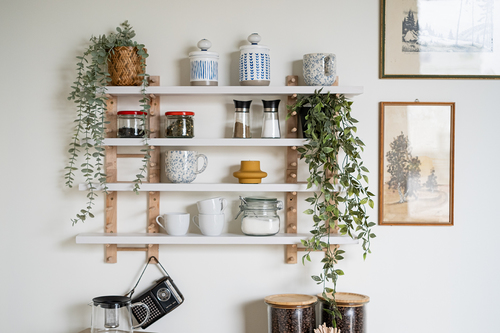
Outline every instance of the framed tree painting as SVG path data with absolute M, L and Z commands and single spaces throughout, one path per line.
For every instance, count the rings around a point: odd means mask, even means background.
M 381 49 L 380 78 L 440 78 L 485 79 L 500 79 L 500 23 L 500 0 L 381 0 Z
M 454 123 L 455 103 L 391 102 L 380 102 L 380 132 L 379 205 L 379 225 L 453 225 L 453 214 L 454 146 Z

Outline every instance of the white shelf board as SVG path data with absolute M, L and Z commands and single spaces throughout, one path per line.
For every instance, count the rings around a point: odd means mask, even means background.
M 317 191 L 315 187 L 307 189 L 307 183 L 294 183 L 268 184 L 264 183 L 258 184 L 221 183 L 220 183 L 142 183 L 140 187 L 139 191 L 155 191 L 170 192 L 174 191 L 185 192 L 312 192 Z M 134 183 L 107 183 L 108 191 L 132 191 L 134 187 Z M 88 188 L 87 184 L 83 183 L 79 185 L 79 191 L 86 191 Z M 98 190 L 101 190 L 97 183 L 93 186 Z
M 151 86 L 146 89 L 146 94 L 163 95 L 200 95 L 204 94 L 209 95 L 280 95 L 303 94 L 312 94 L 316 90 L 323 89 L 323 93 L 329 92 L 337 94 L 342 94 L 350 96 L 359 95 L 363 93 L 363 87 L 359 86 L 329 86 L 325 87 L 319 86 Z M 107 86 L 106 93 L 113 95 L 137 95 L 141 94 L 141 86 Z
M 106 244 L 129 245 L 162 244 L 189 245 L 190 244 L 211 245 L 284 245 L 301 244 L 301 239 L 308 239 L 312 236 L 308 233 L 304 234 L 293 234 L 279 233 L 273 236 L 248 236 L 241 234 L 222 234 L 219 236 L 205 236 L 201 234 L 189 234 L 182 236 L 172 236 L 165 234 L 158 233 L 154 234 L 140 233 L 83 233 L 76 236 L 76 244 Z M 330 235 L 330 244 L 357 244 L 359 240 L 354 240 L 347 236 Z
M 208 146 L 250 146 L 275 147 L 279 146 L 283 147 L 302 146 L 307 143 L 307 139 L 241 139 L 219 138 L 212 139 L 194 138 L 153 138 L 147 140 L 148 144 L 152 146 L 191 146 L 195 147 Z M 145 140 L 141 138 L 108 138 L 103 141 L 103 146 L 145 146 Z

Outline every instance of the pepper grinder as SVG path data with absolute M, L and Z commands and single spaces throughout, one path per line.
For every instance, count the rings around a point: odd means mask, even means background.
M 264 109 L 263 116 L 262 127 L 262 131 L 261 138 L 280 138 L 280 130 L 278 113 L 278 109 L 280 100 L 262 100 Z
M 233 138 L 252 138 L 250 127 L 250 106 L 252 101 L 243 101 L 233 100 L 235 105 L 235 118 L 233 132 Z

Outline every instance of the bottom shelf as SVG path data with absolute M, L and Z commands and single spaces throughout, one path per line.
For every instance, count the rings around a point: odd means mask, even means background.
M 241 234 L 222 234 L 219 236 L 205 236 L 201 234 L 196 234 L 190 233 L 183 236 L 172 236 L 160 233 L 153 234 L 139 233 L 83 233 L 76 236 L 76 244 L 106 244 L 129 245 L 161 244 L 184 245 L 182 244 L 219 245 L 286 245 L 301 244 L 301 239 L 309 239 L 311 235 L 308 233 L 297 234 L 285 233 L 280 233 L 273 236 L 248 236 Z M 330 235 L 330 244 L 358 244 L 358 239 L 354 240 L 347 236 Z

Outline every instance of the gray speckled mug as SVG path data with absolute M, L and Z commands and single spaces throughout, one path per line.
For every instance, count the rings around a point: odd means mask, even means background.
M 194 181 L 197 174 L 201 173 L 205 170 L 208 163 L 208 159 L 204 154 L 200 154 L 195 151 L 186 151 L 172 150 L 165 153 L 165 170 L 168 180 L 174 183 L 190 183 Z M 198 159 L 201 157 L 205 161 L 200 170 L 198 167 Z
M 305 54 L 303 57 L 303 72 L 305 84 L 308 86 L 331 86 L 336 80 L 336 58 L 335 54 L 329 53 L 312 53 L 310 54 Z

